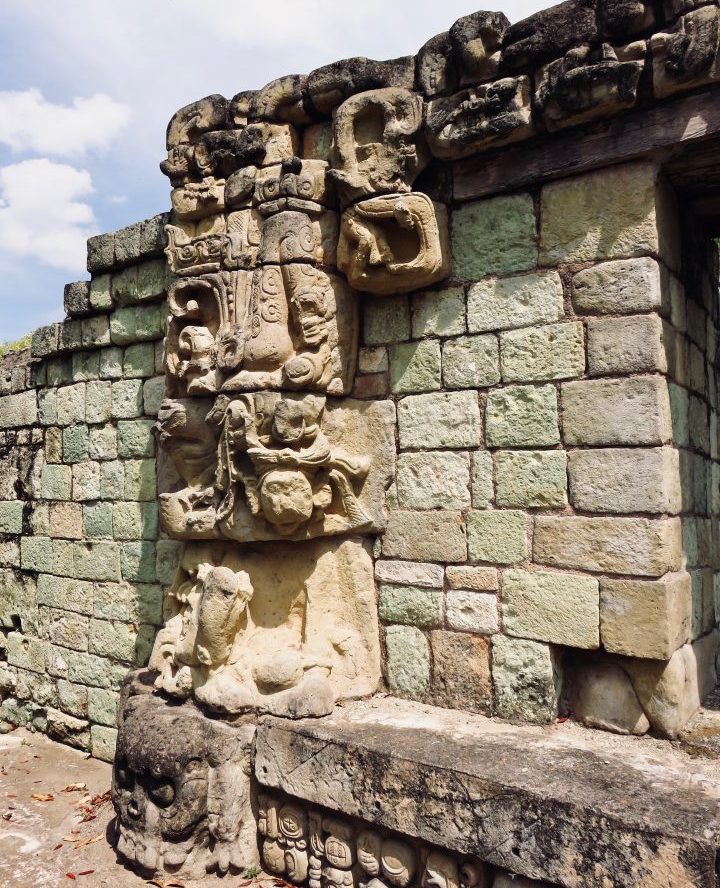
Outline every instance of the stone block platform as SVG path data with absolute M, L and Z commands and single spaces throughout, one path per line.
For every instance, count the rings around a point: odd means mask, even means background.
M 479 858 L 514 873 L 574 888 L 680 888 L 684 886 L 716 886 L 716 858 L 720 837 L 720 766 L 718 759 L 694 758 L 677 743 L 583 730 L 569 722 L 546 727 L 514 726 L 478 716 L 387 698 L 345 705 L 328 718 L 293 722 L 269 717 L 261 721 L 257 736 L 255 773 L 259 783 L 300 800 L 358 818 L 416 839 Z M 718 713 L 703 713 L 703 734 L 707 734 Z M 688 731 L 688 746 L 697 754 Z

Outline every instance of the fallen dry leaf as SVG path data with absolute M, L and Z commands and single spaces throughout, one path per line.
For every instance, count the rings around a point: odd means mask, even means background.
M 55 851 L 60 850 L 62 847 L 63 849 L 63 843 L 61 842 L 54 846 L 55 847 L 51 850 Z
M 84 783 L 70 783 L 64 787 L 61 791 L 65 793 L 80 792 L 87 792 L 87 785 Z
M 100 834 L 92 837 L 81 839 L 76 838 L 71 840 L 73 844 L 73 849 L 76 850 L 98 842 L 102 839 L 104 835 Z
M 81 871 L 77 874 L 80 876 L 84 876 L 92 874 L 95 872 L 92 868 L 88 870 Z
M 31 796 L 32 799 L 39 801 L 45 802 L 54 800 L 54 795 L 50 793 L 33 793 Z

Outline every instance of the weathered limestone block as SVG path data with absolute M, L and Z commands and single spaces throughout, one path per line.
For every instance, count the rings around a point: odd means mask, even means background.
M 465 314 L 465 301 L 464 292 L 461 287 L 450 287 L 444 289 L 422 293 L 413 298 L 412 329 L 412 334 L 415 339 L 427 336 L 451 336 L 466 333 Z
M 680 519 L 613 518 L 559 517 L 540 516 L 535 519 L 535 530 L 533 540 L 533 555 L 536 562 L 552 566 L 639 576 L 660 577 L 667 572 L 680 570 L 682 558 Z
M 583 375 L 585 368 L 585 353 L 584 330 L 581 322 L 553 324 L 528 329 L 512 331 L 500 334 L 500 353 L 503 381 L 510 382 L 520 382 L 541 381 L 552 379 L 564 379 Z
M 707 6 L 690 12 L 682 17 L 672 29 L 665 33 L 655 33 L 650 40 L 653 62 L 653 88 L 656 97 L 663 97 L 679 91 L 690 89 L 720 79 L 720 13 L 716 6 Z
M 429 147 L 435 156 L 445 159 L 458 159 L 492 147 L 497 147 L 529 138 L 534 132 L 531 107 L 530 79 L 526 76 L 504 78 L 491 83 L 472 87 L 447 98 L 436 98 L 428 104 L 426 131 Z
M 550 646 L 536 641 L 515 638 L 498 634 L 493 636 L 492 643 L 493 662 L 492 673 L 497 715 L 508 720 L 539 724 L 553 723 L 557 717 L 560 688 L 559 660 Z
M 458 62 L 461 73 L 461 82 L 473 83 L 493 77 L 497 74 L 503 35 L 510 23 L 506 16 L 500 12 L 479 11 L 459 18 L 450 28 L 449 35 L 452 50 Z
M 692 612 L 691 581 L 689 575 L 685 572 L 667 575 L 656 581 L 602 579 L 600 587 L 600 629 L 603 647 L 608 651 L 626 656 L 668 660 L 676 650 L 690 640 L 690 628 Z
M 457 337 L 442 344 L 442 374 L 444 385 L 452 389 L 473 388 L 482 388 L 494 385 L 500 381 L 499 348 L 497 337 L 491 334 L 486 335 Z
M 505 570 L 502 578 L 503 624 L 507 634 L 579 648 L 598 648 L 600 644 L 599 618 L 599 588 L 597 579 L 577 575 L 519 570 Z
M 667 383 L 662 375 L 609 380 L 586 380 L 562 384 L 563 424 L 563 439 L 567 445 L 659 445 L 672 441 L 672 427 L 670 405 Z
M 397 482 L 399 507 L 407 509 L 466 509 L 470 507 L 470 462 L 467 453 L 437 452 L 401 454 L 398 461 Z
M 575 663 L 572 674 L 571 702 L 573 714 L 577 720 L 588 726 L 623 734 L 643 735 L 649 730 L 650 724 L 639 701 L 628 674 L 619 666 L 605 660 Z
M 449 628 L 460 631 L 486 635 L 494 634 L 500 629 L 497 597 L 493 594 L 487 594 L 467 589 L 452 589 L 447 592 L 446 599 L 446 614 L 447 624 Z
M 635 512 L 676 514 L 683 510 L 683 495 L 678 451 L 669 447 L 659 448 L 617 448 L 570 451 L 569 459 L 570 500 L 577 509 L 592 512 L 630 513 Z
M 111 795 L 118 815 L 119 839 L 117 849 L 120 857 L 146 873 L 201 878 L 213 870 L 219 875 L 240 872 L 258 863 L 255 820 L 250 782 L 251 755 L 255 726 L 249 723 L 230 726 L 221 721 L 209 719 L 190 705 L 171 706 L 149 693 L 147 687 L 129 687 L 121 706 Z
M 641 75 L 644 69 L 646 49 L 644 40 L 616 51 L 607 43 L 594 49 L 585 44 L 572 49 L 562 58 L 555 60 L 541 69 L 535 94 L 535 101 L 549 130 L 557 130 L 580 123 L 615 114 L 635 105 Z
M 498 577 L 496 568 L 468 566 L 447 566 L 446 571 L 446 578 L 450 589 L 470 590 L 479 592 L 498 591 Z
M 457 449 L 478 447 L 480 439 L 480 411 L 476 393 L 470 392 L 450 392 L 445 393 L 413 395 L 403 398 L 399 403 L 397 409 L 399 428 L 400 449 L 433 449 L 438 448 Z
M 536 447 L 551 446 L 559 442 L 557 398 L 555 389 L 552 385 L 536 386 L 509 386 L 505 388 L 492 390 L 488 397 L 486 412 L 486 440 L 489 447 Z
M 443 582 L 443 566 L 433 564 L 402 561 L 392 561 L 380 559 L 375 562 L 375 576 L 378 581 L 403 585 L 442 588 Z
M 660 267 L 654 259 L 644 258 L 608 261 L 585 269 L 573 275 L 573 304 L 577 313 L 630 314 L 637 312 L 660 310 L 663 304 L 663 296 Z
M 464 562 L 467 556 L 467 542 L 461 513 L 452 511 L 390 511 L 388 519 L 388 526 L 383 538 L 383 556 L 424 561 Z
M 498 451 L 495 456 L 497 495 L 496 500 L 498 505 L 505 506 L 531 508 L 562 508 L 567 505 L 567 454 L 562 451 L 524 451 Z
M 666 335 L 663 322 L 657 314 L 618 318 L 591 318 L 588 323 L 588 369 L 592 376 L 618 374 L 666 372 L 668 368 Z
M 641 0 L 600 0 L 598 7 L 599 24 L 602 37 L 621 38 L 641 32 L 652 26 L 655 21 L 655 14 L 651 3 Z
M 472 333 L 515 328 L 553 322 L 561 319 L 564 314 L 562 282 L 556 272 L 540 272 L 508 278 L 490 278 L 471 285 L 468 294 L 468 329 Z
M 60 325 L 56 323 L 46 326 L 40 327 L 33 331 L 31 343 L 31 353 L 34 358 L 39 358 L 46 357 L 58 351 L 59 343 Z
M 358 93 L 390 87 L 412 89 L 414 82 L 414 57 L 404 57 L 383 61 L 376 61 L 362 57 L 358 57 L 329 64 L 310 72 L 307 83 L 308 95 L 313 108 L 319 113 L 328 115 L 348 97 Z
M 381 584 L 379 592 L 379 618 L 386 623 L 405 624 L 421 627 L 436 627 L 442 625 L 442 591 L 438 589 L 403 585 Z
M 444 32 L 428 40 L 418 51 L 416 55 L 416 80 L 418 86 L 425 96 L 431 98 L 437 95 L 451 92 L 457 89 L 459 81 L 458 64 L 453 54 L 451 39 L 449 32 Z
M 528 516 L 525 512 L 510 510 L 471 511 L 467 515 L 468 548 L 470 561 L 482 561 L 503 564 L 514 564 L 525 560 L 528 556 Z
M 462 632 L 449 632 L 445 630 L 435 630 L 430 633 L 430 642 L 433 658 L 431 685 L 431 698 L 436 705 L 489 715 L 492 709 L 493 696 L 490 659 L 490 644 L 488 639 Z
M 430 681 L 430 649 L 426 636 L 418 628 L 410 626 L 390 626 L 385 629 L 385 644 L 387 655 L 387 676 L 388 686 L 395 693 L 417 699 L 423 697 L 427 691 Z
M 440 344 L 435 340 L 425 340 L 417 342 L 399 344 L 390 347 L 389 352 L 390 385 L 392 393 L 403 394 L 439 390 L 441 386 L 441 357 Z
M 29 390 L 25 392 L 10 395 L 0 398 L 0 429 L 15 428 L 34 425 L 37 421 L 37 396 L 35 390 Z
M 676 222 L 671 223 L 672 201 L 657 178 L 657 169 L 650 163 L 632 163 L 547 185 L 542 189 L 541 204 L 540 261 L 545 265 L 660 254 L 673 268 L 677 267 L 678 244 Z

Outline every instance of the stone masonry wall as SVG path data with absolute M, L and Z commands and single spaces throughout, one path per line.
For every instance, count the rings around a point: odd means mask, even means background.
M 157 626 L 162 623 L 162 583 L 173 579 L 176 543 L 158 539 L 155 450 L 152 426 L 165 389 L 162 362 L 162 340 L 167 312 L 164 301 L 169 276 L 164 258 L 164 215 L 90 241 L 88 265 L 92 281 L 69 284 L 65 290 L 66 321 L 35 331 L 30 354 L 6 361 L 0 383 L 0 662 L 0 724 L 25 724 L 111 761 L 115 742 L 115 713 L 120 685 L 128 670 L 147 661 Z
M 714 683 L 716 640 L 712 582 L 718 552 L 717 395 L 716 385 L 717 271 L 713 255 L 699 272 L 696 252 L 686 255 L 687 292 L 683 289 L 678 213 L 672 194 L 651 164 L 632 164 L 546 185 L 537 193 L 520 193 L 456 206 L 452 214 L 453 278 L 434 292 L 366 301 L 357 393 L 390 393 L 397 402 L 399 459 L 388 528 L 376 566 L 389 688 L 393 693 L 428 702 L 526 721 L 552 721 L 559 713 L 564 664 L 568 690 L 578 674 L 576 698 L 568 704 L 593 724 L 641 733 L 649 726 L 672 735 L 678 728 L 677 715 L 669 717 L 657 697 L 687 694 L 687 715 Z M 584 698 L 614 679 L 613 694 L 627 705 L 620 718 L 598 717 L 599 700 Z M 602 660 L 600 682 L 594 654 Z M 594 682 L 582 679 L 594 667 Z
M 408 296 L 363 297 L 363 342 L 353 396 L 397 402 L 398 475 L 388 494 L 389 527 L 375 549 L 386 684 L 392 694 L 521 721 L 550 722 L 568 707 L 591 724 L 641 732 L 650 726 L 672 735 L 679 726 L 644 689 L 650 675 L 667 683 L 689 680 L 688 710 L 714 681 L 720 463 L 717 450 L 717 271 L 715 254 L 689 224 L 682 262 L 675 199 L 652 164 L 632 164 L 546 185 L 540 190 L 452 206 L 453 276 L 440 287 Z M 162 616 L 162 589 L 174 576 L 179 544 L 161 537 L 157 524 L 155 445 L 151 429 L 164 392 L 162 347 L 169 276 L 162 253 L 164 216 L 88 242 L 91 282 L 66 287 L 67 321 L 35 332 L 32 353 L 5 364 L 0 401 L 0 644 L 0 719 L 7 724 L 27 724 L 103 758 L 113 757 L 118 687 L 130 668 L 145 663 Z M 630 698 L 622 717 L 599 718 L 598 699 L 586 699 L 605 681 Z

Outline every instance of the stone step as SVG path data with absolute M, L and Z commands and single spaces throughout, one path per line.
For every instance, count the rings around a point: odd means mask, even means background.
M 716 860 L 720 837 L 720 761 L 694 758 L 666 741 L 613 735 L 579 728 L 570 722 L 547 727 L 518 727 L 479 716 L 386 698 L 347 704 L 325 719 L 290 721 L 266 716 L 258 729 L 255 774 L 260 783 L 305 801 L 338 811 L 463 854 L 473 855 L 512 872 L 574 888 L 672 888 L 695 886 L 716 888 Z

